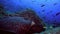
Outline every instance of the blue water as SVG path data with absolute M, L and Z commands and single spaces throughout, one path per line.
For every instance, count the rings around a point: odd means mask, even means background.
M 58 24 L 59 23 L 60 25 L 60 0 L 0 0 L 0 4 L 1 2 L 3 4 L 5 9 L 6 9 L 8 13 L 14 13 L 14 12 L 23 10 L 27 8 L 33 9 L 36 13 L 43 21 L 45 23 L 50 26 L 51 25 L 53 25 L 53 23 L 57 23 Z

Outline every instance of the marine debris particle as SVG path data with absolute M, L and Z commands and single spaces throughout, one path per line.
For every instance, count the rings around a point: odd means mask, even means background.
M 32 2 L 36 2 L 33 0 L 32 0 Z
M 46 19 L 45 15 L 43 18 L 44 19 Z
M 42 12 L 45 12 L 45 10 L 42 10 Z
M 47 1 L 49 0 L 44 0 Z
M 47 14 L 49 14 L 53 12 L 51 9 Z
M 51 13 L 54 11 L 50 10 L 50 14 Z
M 41 5 L 41 7 L 44 7 L 46 5 Z
M 58 4 L 56 3 L 54 3 L 54 6 Z
M 60 13 L 59 11 L 56 15 L 56 16 L 60 15 Z

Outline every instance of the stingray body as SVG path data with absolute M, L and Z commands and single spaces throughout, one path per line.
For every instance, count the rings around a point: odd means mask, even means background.
M 0 18 L 0 30 L 6 31 L 13 32 L 17 34 L 26 34 L 39 33 L 45 30 L 43 27 L 42 22 L 41 24 L 42 20 L 35 14 L 35 12 L 31 10 L 24 10 L 26 11 L 19 12 L 13 15 L 14 14 L 10 14 L 8 15 L 4 18 L 4 16 L 1 20 Z M 17 15 L 16 16 L 16 14 L 17 14 Z M 33 25 L 33 23 L 34 23 L 34 24 Z
M 0 30 L 11 31 L 9 32 L 20 33 L 18 32 L 19 30 L 21 34 L 22 34 L 21 31 L 24 30 L 25 30 L 25 32 L 29 30 L 31 22 L 28 20 L 27 21 L 20 17 L 8 17 L 10 18 L 6 18 L 1 21 L 0 22 Z

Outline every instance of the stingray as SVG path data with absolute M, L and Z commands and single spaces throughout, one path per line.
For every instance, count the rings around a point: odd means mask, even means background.
M 6 18 L 2 18 L 0 21 L 0 30 L 5 31 L 13 32 L 17 34 L 28 34 L 39 33 L 45 30 L 45 28 L 43 28 L 44 26 L 42 23 L 42 19 L 38 18 L 40 17 L 38 16 L 37 15 L 34 11 L 30 9 L 25 9 L 27 10 L 23 10 L 19 12 L 17 12 L 13 15 L 14 14 L 8 14 L 10 15 L 7 14 Z

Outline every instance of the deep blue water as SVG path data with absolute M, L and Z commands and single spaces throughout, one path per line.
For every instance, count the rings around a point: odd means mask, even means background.
M 60 24 L 60 0 L 0 0 L 0 4 L 1 2 L 3 4 L 5 9 L 6 9 L 8 13 L 14 13 L 14 12 L 22 10 L 28 8 L 33 9 L 36 13 L 43 21 L 45 23 L 49 25 L 53 25 L 53 23 Z

